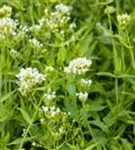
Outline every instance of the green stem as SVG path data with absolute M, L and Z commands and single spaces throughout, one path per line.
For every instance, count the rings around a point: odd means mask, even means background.
M 115 70 L 114 68 L 114 74 L 117 75 L 117 67 L 118 69 L 117 64 L 118 60 L 117 59 L 117 52 L 114 41 L 112 39 L 113 52 L 114 66 Z M 118 79 L 116 76 L 115 81 L 115 91 L 116 103 L 118 104 L 119 99 L 118 88 Z M 109 13 L 109 11 L 107 11 L 108 21 L 109 23 L 110 37 L 113 37 L 113 33 L 111 21 L 111 17 Z M 108 6 L 108 0 L 106 0 L 106 5 L 107 9 L 109 9 Z
M 40 100 L 38 105 L 37 106 L 36 110 L 31 120 L 31 122 L 28 126 L 26 130 L 25 135 L 24 134 L 23 138 L 21 142 L 18 150 L 21 150 L 22 148 L 28 133 L 33 123 L 38 111 L 41 104 L 43 100 L 41 97 L 41 100 Z
M 134 55 L 131 42 L 130 43 L 130 38 L 129 38 L 127 30 L 125 30 L 126 34 L 126 38 L 129 46 L 129 49 L 131 57 L 131 64 L 135 72 L 135 62 Z

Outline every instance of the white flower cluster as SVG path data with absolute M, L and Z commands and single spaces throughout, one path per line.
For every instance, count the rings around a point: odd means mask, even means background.
M 44 94 L 45 99 L 48 100 L 52 100 L 56 98 L 56 92 L 55 92 L 50 89 L 48 89 L 48 92 Z
M 107 14 L 110 13 L 108 14 L 113 14 L 116 10 L 116 8 L 112 6 L 107 6 L 104 11 L 106 15 Z
M 29 31 L 29 27 L 28 26 L 24 26 L 20 25 L 20 30 L 25 33 L 27 33 Z
M 119 15 L 117 17 L 118 24 L 122 26 L 126 26 L 130 21 L 131 20 L 131 16 L 126 13 L 125 14 Z
M 17 34 L 15 32 L 16 25 L 16 22 L 10 18 L 1 18 L 0 21 L 0 39 L 4 40 L 9 36 Z
M 49 117 L 53 118 L 60 115 L 60 114 L 64 115 L 68 115 L 64 112 L 63 112 L 58 108 L 57 108 L 54 106 L 46 107 L 48 106 L 42 106 L 41 111 L 44 111 L 42 112 L 47 113 L 45 114 L 49 116 Z
M 84 92 L 78 92 L 80 93 L 76 93 L 76 95 L 81 101 L 85 102 L 86 101 L 88 97 L 88 93 L 86 92 L 82 93 Z
M 64 68 L 64 72 L 69 73 L 71 73 L 79 75 L 86 73 L 89 69 L 90 65 L 91 67 L 92 61 L 91 60 L 84 57 L 79 57 L 81 58 L 72 59 L 74 60 L 70 61 L 69 66 Z
M 55 6 L 55 10 L 54 12 L 50 12 L 50 14 L 48 9 L 45 9 L 45 14 L 46 18 L 44 18 L 44 24 L 45 26 L 46 24 L 46 28 L 52 32 L 56 32 L 63 28 L 65 24 L 67 24 L 70 19 L 69 14 L 70 16 L 70 13 L 71 7 L 67 6 L 63 4 L 59 4 Z M 43 23 L 42 24 L 43 20 L 42 22 L 41 20 L 41 26 Z
M 37 40 L 38 39 L 32 38 L 34 39 L 29 39 L 29 41 L 33 46 L 38 47 L 42 47 L 44 45 Z
M 18 52 L 16 50 L 12 49 L 11 48 L 10 55 L 17 55 Z
M 64 30 L 62 29 L 69 25 L 67 25 L 70 19 L 70 12 L 72 8 L 69 6 L 62 4 L 57 4 L 55 7 L 54 11 L 50 11 L 50 9 L 45 9 L 44 12 L 45 16 L 38 21 L 40 23 L 37 25 L 35 25 L 31 27 L 31 30 L 35 31 L 39 31 L 40 29 L 44 29 L 49 33 L 54 33 L 58 32 L 63 34 L 64 36 Z M 74 23 L 68 28 L 72 28 L 72 29 L 76 27 L 75 23 Z
M 22 137 L 24 137 L 26 133 L 26 129 L 24 128 L 23 127 Z
M 54 133 L 53 131 L 52 133 L 54 137 L 59 139 L 61 137 L 63 137 L 61 136 L 65 133 L 65 129 L 64 126 L 62 126 L 60 127 L 55 129 Z
M 0 18 L 3 17 L 10 17 L 12 12 L 12 8 L 8 6 L 4 5 L 1 9 L 0 7 Z
M 90 87 L 92 83 L 92 80 L 88 79 L 90 80 L 86 79 L 83 79 L 82 77 L 81 82 L 81 84 L 85 86 Z
M 26 95 L 30 93 L 37 84 L 41 84 L 45 79 L 45 75 L 42 74 L 38 72 L 39 71 L 35 68 L 27 68 L 25 69 L 23 68 L 19 71 L 21 72 L 17 75 L 16 76 L 19 80 L 19 86 L 20 86 L 19 90 L 21 91 L 22 95 Z
M 61 3 L 61 4 L 56 5 L 55 8 L 57 12 L 67 15 L 70 15 L 70 12 L 72 8 L 71 6 L 67 6 Z

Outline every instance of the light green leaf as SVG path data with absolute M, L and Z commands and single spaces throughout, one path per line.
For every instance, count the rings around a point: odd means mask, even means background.
M 22 115 L 26 122 L 27 121 L 30 125 L 31 123 L 31 119 L 27 112 L 24 110 L 20 108 L 18 108 L 22 114 Z
M 96 75 L 101 76 L 106 76 L 114 78 L 115 78 L 117 77 L 113 74 L 109 72 L 100 72 L 96 73 Z

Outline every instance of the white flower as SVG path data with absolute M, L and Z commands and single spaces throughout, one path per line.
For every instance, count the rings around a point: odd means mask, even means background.
M 29 29 L 27 26 L 22 26 L 24 27 L 21 26 L 22 30 L 25 34 L 26 33 L 30 30 Z
M 124 25 L 124 26 L 128 24 L 130 22 L 131 18 L 131 16 L 126 13 L 125 14 L 119 15 L 117 16 L 118 24 L 120 25 Z
M 26 133 L 26 129 L 24 128 L 23 130 L 22 137 L 24 137 Z
M 42 110 L 45 112 L 48 112 L 49 110 L 49 108 L 45 106 L 42 106 Z
M 88 97 L 88 93 L 86 92 L 84 93 L 80 92 L 75 94 L 77 95 L 75 96 L 79 96 L 77 97 L 82 101 L 86 101 Z
M 70 10 L 71 12 L 72 7 L 68 6 L 65 5 L 61 3 L 61 4 L 56 5 L 55 7 L 56 11 L 57 11 L 63 14 L 69 14 Z
M 45 19 L 46 18 L 42 18 L 38 20 L 39 24 L 40 27 L 44 25 Z
M 85 79 L 81 79 L 81 84 L 89 87 L 92 83 L 92 80 L 88 79 L 90 80 Z
M 48 100 L 52 100 L 56 98 L 56 95 L 54 91 L 51 91 L 51 89 L 48 89 L 48 92 L 44 94 L 45 99 Z
M 63 126 L 59 128 L 59 132 L 62 133 L 64 132 L 64 130 Z
M 34 39 L 29 39 L 29 41 L 33 46 L 42 47 L 43 46 L 37 39 L 33 38 Z
M 32 146 L 36 146 L 36 142 L 32 142 Z
M 81 58 L 72 59 L 74 60 L 70 61 L 69 66 L 64 68 L 64 71 L 67 73 L 71 73 L 80 75 L 86 73 L 89 69 L 90 65 L 91 67 L 92 61 L 91 60 L 84 57 L 79 57 Z
M 10 54 L 11 56 L 15 57 L 19 54 L 18 53 L 16 50 L 12 49 L 11 48 Z
M 39 73 L 37 69 L 35 68 L 27 68 L 25 69 L 23 68 L 19 71 L 21 72 L 17 75 L 15 76 L 19 79 L 19 83 L 20 87 L 19 89 L 23 95 L 26 95 L 31 92 L 34 87 L 38 84 L 41 84 L 45 79 L 45 75 Z
M 67 27 L 67 23 L 68 23 L 70 19 L 70 15 L 71 7 L 69 6 L 67 6 L 63 4 L 58 4 L 57 6 L 56 4 L 54 11 L 50 11 L 49 9 L 45 9 L 44 12 L 45 16 L 41 18 L 38 22 L 39 22 L 39 26 L 47 31 L 53 33 L 58 32 L 62 33 L 60 31 L 64 29 L 62 28 L 66 25 Z M 74 24 L 71 24 L 71 28 L 74 27 Z
M 11 35 L 15 35 L 16 22 L 10 18 L 1 18 L 0 21 L 0 38 L 4 40 L 5 39 L 7 39 L 5 38 Z
M 60 114 L 64 116 L 67 116 L 67 113 L 63 112 L 58 108 L 57 108 L 54 106 L 46 107 L 48 106 L 42 106 L 40 110 L 44 112 L 47 116 L 53 118 L 60 115 Z
M 70 29 L 72 29 L 76 28 L 76 24 L 75 23 L 71 23 L 69 26 Z
M 107 14 L 109 13 L 112 14 L 116 11 L 116 8 L 112 6 L 107 6 L 104 11 L 106 15 Z

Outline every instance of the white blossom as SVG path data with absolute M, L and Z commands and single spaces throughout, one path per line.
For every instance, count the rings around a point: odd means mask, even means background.
M 3 40 L 7 38 L 7 37 L 11 35 L 15 35 L 16 22 L 10 18 L 1 18 L 0 21 L 0 39 L 4 39 Z
M 56 98 L 56 93 L 50 89 L 49 89 L 47 93 L 44 94 L 45 99 L 48 100 L 52 100 Z
M 34 39 L 29 39 L 29 41 L 33 46 L 42 47 L 44 45 L 40 43 L 37 39 L 33 38 Z
M 55 117 L 55 116 L 60 114 L 61 112 L 59 108 L 57 108 L 54 106 L 46 107 L 48 106 L 42 106 L 42 110 L 51 117 Z
M 39 22 L 39 26 L 42 28 L 45 28 L 46 30 L 46 31 L 54 33 L 59 31 L 61 33 L 60 31 L 64 29 L 62 28 L 67 24 L 70 19 L 70 15 L 71 7 L 63 4 L 58 4 L 57 6 L 56 4 L 54 11 L 50 11 L 50 10 L 46 8 L 44 11 L 45 16 L 41 18 L 38 22 Z M 72 23 L 71 28 L 75 25 L 73 24 Z
M 17 75 L 16 76 L 19 80 L 19 84 L 20 88 L 19 89 L 23 95 L 26 95 L 32 91 L 34 87 L 38 84 L 41 84 L 45 79 L 45 75 L 42 74 L 38 72 L 39 71 L 35 68 L 27 68 L 25 69 L 23 68 L 19 71 L 21 72 Z
M 117 17 L 118 24 L 121 25 L 125 26 L 126 25 L 130 22 L 131 18 L 131 16 L 126 13 L 125 14 L 119 15 Z
M 85 86 L 89 86 L 88 87 L 92 84 L 92 80 L 88 79 L 90 80 L 86 79 L 81 79 L 81 84 Z
M 29 27 L 27 26 L 22 26 L 20 27 L 23 32 L 26 33 L 29 31 Z
M 90 65 L 91 67 L 92 61 L 91 60 L 84 57 L 79 57 L 81 58 L 72 59 L 74 60 L 70 61 L 69 66 L 64 68 L 64 72 L 69 73 L 77 74 L 80 75 L 86 73 L 89 69 Z
M 67 6 L 61 3 L 61 4 L 56 5 L 55 7 L 56 11 L 57 11 L 63 14 L 69 14 L 72 8 L 71 6 Z
M 18 53 L 16 50 L 12 49 L 10 51 L 10 55 L 14 57 L 15 57 L 19 54 Z
M 32 142 L 32 146 L 36 146 L 36 142 Z
M 64 131 L 63 125 L 62 127 L 61 127 L 57 130 L 59 130 L 59 133 L 63 133 Z
M 26 129 L 24 128 L 23 127 L 23 132 L 21 136 L 24 137 L 26 133 Z
M 76 28 L 76 24 L 74 22 L 70 24 L 69 27 L 71 29 L 72 29 Z
M 67 116 L 67 113 L 63 112 L 58 108 L 54 106 L 42 106 L 40 110 L 44 112 L 47 116 L 53 118 L 60 115 L 60 114 L 64 116 Z
M 87 92 L 83 93 L 84 92 L 78 92 L 80 93 L 76 93 L 76 96 L 82 101 L 86 101 L 88 97 L 88 93 Z

